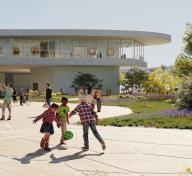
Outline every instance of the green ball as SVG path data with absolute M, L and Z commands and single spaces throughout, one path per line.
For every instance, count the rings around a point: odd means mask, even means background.
M 73 138 L 73 133 L 70 131 L 66 131 L 64 134 L 64 138 L 65 140 L 69 140 Z

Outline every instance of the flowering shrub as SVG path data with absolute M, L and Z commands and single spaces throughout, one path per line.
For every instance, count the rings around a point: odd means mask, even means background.
M 184 108 L 185 109 L 179 109 L 165 110 L 158 112 L 149 114 L 151 115 L 149 116 L 166 116 L 175 118 L 180 117 L 191 117 L 192 115 L 192 109 Z

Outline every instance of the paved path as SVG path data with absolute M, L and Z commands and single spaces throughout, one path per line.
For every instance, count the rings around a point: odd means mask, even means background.
M 107 145 L 107 149 L 104 154 L 99 144 L 90 132 L 90 150 L 86 152 L 82 152 L 80 148 L 83 144 L 82 135 L 82 127 L 75 125 L 69 125 L 68 129 L 72 130 L 74 134 L 74 138 L 68 142 L 66 146 L 58 146 L 60 135 L 59 129 L 55 128 L 55 134 L 51 138 L 51 144 L 52 150 L 50 153 L 46 153 L 39 149 L 39 141 L 42 135 L 39 132 L 40 122 L 35 125 L 32 124 L 32 119 L 43 110 L 38 107 L 38 103 L 34 103 L 28 107 L 13 106 L 13 117 L 12 121 L 0 121 L 0 175 L 5 176 L 89 176 L 146 176 L 161 176 L 179 175 L 178 173 L 183 171 L 186 167 L 192 167 L 192 130 L 155 129 L 151 128 L 105 127 L 99 126 L 98 129 L 100 133 L 105 140 Z M 114 108 L 105 114 L 112 113 L 113 115 Z

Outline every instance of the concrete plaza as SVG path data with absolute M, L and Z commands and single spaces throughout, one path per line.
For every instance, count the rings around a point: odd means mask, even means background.
M 109 127 L 97 126 L 100 133 L 105 140 L 107 147 L 106 151 L 103 152 L 100 145 L 90 131 L 90 150 L 86 152 L 82 152 L 81 148 L 83 144 L 82 133 L 82 127 L 74 124 L 78 118 L 74 117 L 71 124 L 67 128 L 74 132 L 74 138 L 66 143 L 68 144 L 64 146 L 58 146 L 60 138 L 60 129 L 55 127 L 55 133 L 50 140 L 52 151 L 48 153 L 39 148 L 39 142 L 42 136 L 39 132 L 41 121 L 36 124 L 32 124 L 32 119 L 43 111 L 42 104 L 44 103 L 33 103 L 29 106 L 25 106 L 21 107 L 17 104 L 13 106 L 13 119 L 10 121 L 0 121 L 0 175 L 7 176 L 82 176 L 122 176 L 126 175 L 135 176 L 157 176 L 161 175 L 165 176 L 172 175 L 183 175 L 182 172 L 188 167 L 192 167 L 192 134 L 191 130 L 162 129 L 146 128 L 122 127 Z M 98 114 L 101 118 L 113 116 L 126 114 L 130 113 L 130 110 L 125 108 L 111 107 L 103 107 L 102 112 Z M 75 106 L 70 104 L 71 109 Z

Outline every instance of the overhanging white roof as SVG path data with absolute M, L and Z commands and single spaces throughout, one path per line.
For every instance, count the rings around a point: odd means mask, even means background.
M 144 31 L 140 31 L 120 30 L 102 30 L 82 29 L 0 29 L 0 37 L 64 37 L 85 38 L 92 38 L 113 39 L 132 39 L 142 43 L 146 45 L 156 45 L 163 44 L 171 42 L 171 35 L 166 34 L 162 33 L 150 32 Z

